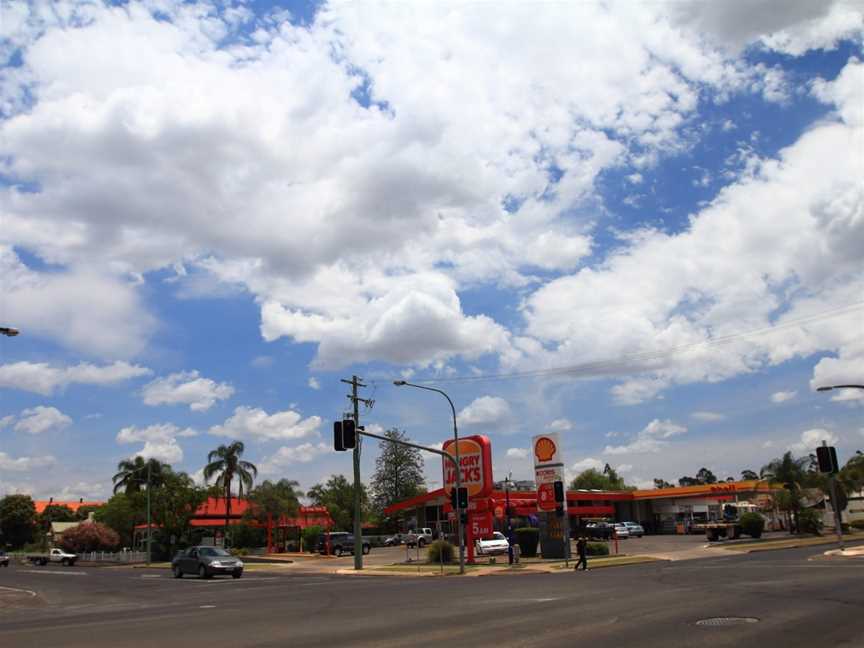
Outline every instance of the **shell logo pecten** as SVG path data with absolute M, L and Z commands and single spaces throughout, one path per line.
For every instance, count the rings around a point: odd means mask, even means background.
M 555 455 L 557 450 L 555 442 L 550 438 L 545 436 L 540 438 L 535 442 L 534 449 L 534 453 L 539 463 L 550 462 Z

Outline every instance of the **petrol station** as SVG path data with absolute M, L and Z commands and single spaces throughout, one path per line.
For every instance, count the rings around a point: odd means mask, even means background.
M 560 460 L 556 435 L 542 435 L 534 438 L 536 490 L 515 490 L 494 488 L 491 443 L 487 436 L 475 435 L 458 440 L 462 486 L 468 490 L 469 498 L 465 528 L 468 561 L 473 560 L 474 541 L 500 531 L 507 535 L 508 526 L 535 526 L 541 528 L 541 538 L 550 533 L 559 538 L 568 526 L 560 524 L 563 516 L 571 529 L 578 529 L 589 521 L 600 519 L 638 522 L 650 533 L 687 533 L 692 523 L 722 519 L 723 504 L 749 501 L 769 518 L 769 529 L 780 524 L 771 494 L 779 487 L 764 480 L 749 480 L 683 487 L 624 491 L 566 490 L 563 506 L 553 496 L 554 479 L 563 479 L 563 464 Z M 430 527 L 444 534 L 455 534 L 456 518 L 451 496 L 456 480 L 454 463 L 446 459 L 443 463 L 443 487 L 394 504 L 385 509 L 386 516 L 403 516 L 409 528 Z M 455 455 L 455 441 L 451 439 L 442 447 L 447 454 Z M 554 452 L 546 456 L 547 440 L 556 445 Z

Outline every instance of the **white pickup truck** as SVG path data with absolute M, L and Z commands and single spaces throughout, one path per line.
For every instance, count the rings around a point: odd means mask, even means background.
M 66 566 L 72 566 L 77 561 L 78 555 L 67 553 L 58 548 L 52 548 L 48 553 L 26 554 L 25 559 L 35 565 L 45 565 L 49 562 L 59 563 Z
M 409 532 L 405 537 L 405 544 L 409 547 L 417 546 L 421 548 L 429 544 L 433 541 L 433 534 L 431 528 L 422 528 Z

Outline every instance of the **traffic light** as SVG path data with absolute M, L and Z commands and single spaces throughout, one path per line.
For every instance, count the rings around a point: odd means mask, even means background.
M 355 421 L 351 419 L 342 420 L 342 435 L 343 445 L 345 449 L 354 449 L 357 445 Z
M 564 485 L 562 481 L 555 481 L 553 485 L 554 491 L 554 499 L 556 503 L 563 504 L 565 500 Z
M 468 490 L 465 486 L 459 489 L 453 488 L 450 493 L 451 501 L 451 505 L 455 511 L 458 508 L 463 510 L 463 511 L 468 509 Z
M 839 468 L 835 446 L 821 446 L 816 448 L 819 471 L 823 473 L 833 474 L 839 472 Z
M 334 421 L 333 427 L 334 435 L 334 449 L 337 451 L 345 451 L 345 447 L 343 441 L 343 421 Z
M 334 449 L 338 451 L 343 451 L 355 448 L 356 444 L 356 430 L 355 423 L 351 418 L 346 420 L 334 422 Z

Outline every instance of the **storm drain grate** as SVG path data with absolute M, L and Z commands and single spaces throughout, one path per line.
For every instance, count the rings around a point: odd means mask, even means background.
M 760 622 L 758 618 L 750 617 L 717 617 L 697 620 L 696 625 L 713 627 L 718 626 L 725 626 L 749 624 Z

